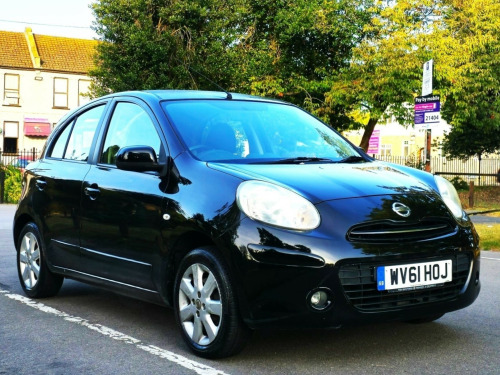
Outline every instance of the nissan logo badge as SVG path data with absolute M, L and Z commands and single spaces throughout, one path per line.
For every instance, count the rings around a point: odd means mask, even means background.
M 397 214 L 403 217 L 409 217 L 411 213 L 411 209 L 407 206 L 404 204 L 399 202 L 395 202 L 392 206 L 392 210 Z

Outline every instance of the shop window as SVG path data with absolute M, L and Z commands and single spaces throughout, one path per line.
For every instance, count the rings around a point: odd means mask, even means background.
M 17 152 L 18 148 L 19 126 L 19 122 L 5 121 L 4 123 L 4 127 L 3 131 L 4 135 L 3 140 L 3 152 L 8 153 L 13 153 Z

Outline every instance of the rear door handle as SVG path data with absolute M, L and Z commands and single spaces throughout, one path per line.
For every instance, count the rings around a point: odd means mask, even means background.
M 36 186 L 38 189 L 38 190 L 42 191 L 46 188 L 47 184 L 47 182 L 45 180 L 41 179 L 37 179 L 36 182 Z

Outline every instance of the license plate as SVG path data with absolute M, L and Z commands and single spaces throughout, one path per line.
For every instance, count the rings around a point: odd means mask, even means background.
M 443 261 L 387 266 L 377 268 L 377 287 L 379 291 L 401 289 L 414 289 L 422 287 L 427 287 L 452 281 L 452 260 L 444 260 Z

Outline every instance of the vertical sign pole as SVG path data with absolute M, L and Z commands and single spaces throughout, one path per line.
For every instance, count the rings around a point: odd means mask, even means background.
M 426 132 L 426 141 L 425 146 L 426 144 L 425 151 L 425 171 L 430 172 L 431 172 L 431 140 L 432 138 L 431 133 L 431 129 L 427 129 Z
M 422 91 L 422 96 L 432 95 L 433 87 L 433 61 L 432 59 L 423 64 L 423 68 Z M 431 172 L 431 141 L 432 137 L 430 128 L 428 128 L 426 132 L 426 148 L 425 159 L 426 157 L 425 166 L 425 171 Z

